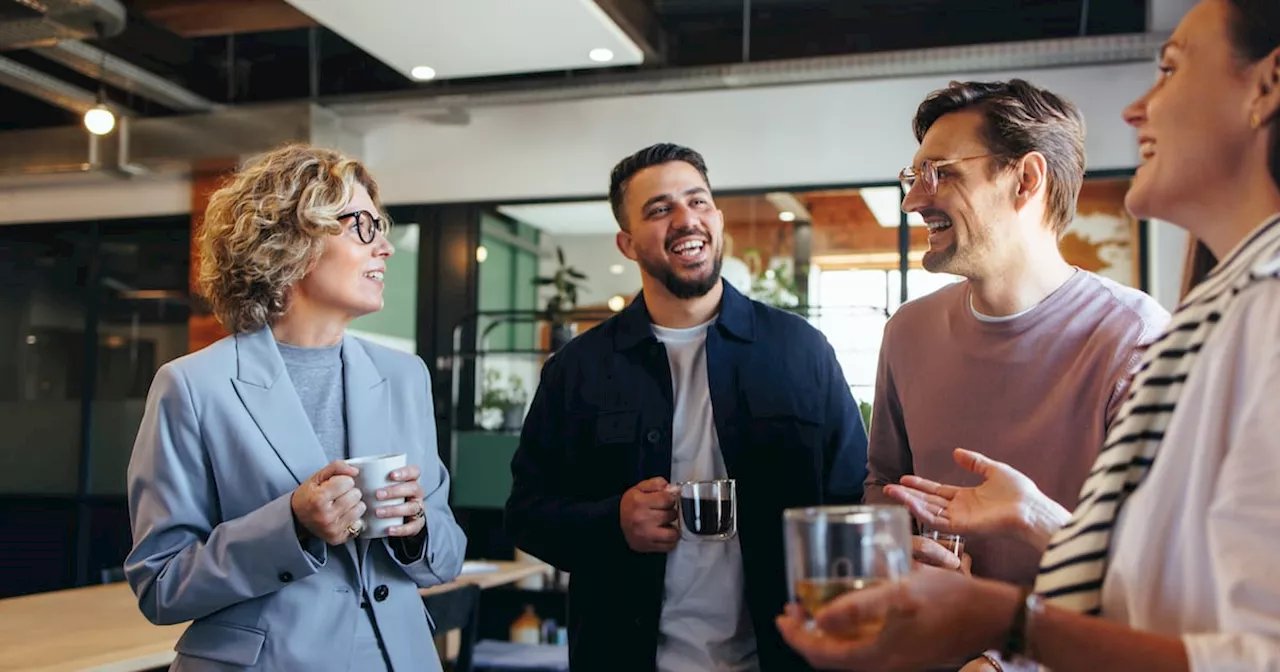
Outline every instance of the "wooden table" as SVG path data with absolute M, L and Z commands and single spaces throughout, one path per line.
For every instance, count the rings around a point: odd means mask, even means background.
M 30 672 L 68 672 L 86 670 L 105 672 L 146 670 L 167 665 L 174 657 L 173 647 L 185 629 L 186 625 L 156 626 L 148 622 L 140 612 L 135 598 L 126 583 L 105 585 L 44 593 L 0 600 L 0 670 L 22 670 Z
M 472 573 L 464 573 L 452 582 L 419 590 L 424 595 L 446 591 L 464 584 L 473 584 L 485 589 L 516 583 L 526 578 L 539 574 L 552 572 L 552 566 L 539 562 L 483 561 L 467 561 L 468 566 L 490 565 L 494 567 L 493 571 L 479 571 Z
M 175 657 L 174 646 L 187 625 L 154 626 L 142 616 L 134 596 L 125 582 L 107 585 L 65 590 L 0 600 L 0 670 L 21 670 L 25 672 L 138 672 L 168 665 Z M 446 590 L 464 583 L 480 585 L 484 589 L 515 583 L 527 577 L 550 570 L 550 566 L 540 563 L 497 561 L 476 561 L 495 566 L 494 571 L 464 574 L 452 583 L 421 590 L 423 594 Z

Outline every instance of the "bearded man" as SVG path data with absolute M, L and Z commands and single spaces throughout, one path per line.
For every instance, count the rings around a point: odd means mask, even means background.
M 723 215 L 714 204 L 703 157 L 689 148 L 659 143 L 622 160 L 611 173 L 610 200 L 618 225 L 617 248 L 640 267 L 643 290 L 627 309 L 573 340 L 546 362 L 512 465 L 513 487 L 506 507 L 507 529 L 518 547 L 570 573 L 569 649 L 571 669 L 679 672 L 810 670 L 783 642 L 772 621 L 787 601 L 781 513 L 789 507 L 860 502 L 867 471 L 867 436 L 860 414 L 829 341 L 804 319 L 749 299 L 720 277 L 724 236 Z M 704 537 L 682 532 L 676 520 L 680 482 L 728 480 L 734 483 L 733 525 L 727 534 Z

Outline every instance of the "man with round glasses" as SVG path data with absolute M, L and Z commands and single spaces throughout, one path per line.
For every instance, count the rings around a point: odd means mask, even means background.
M 1074 505 L 1111 420 L 1126 395 L 1126 386 L 1144 348 L 1168 321 L 1168 313 L 1146 294 L 1067 264 L 1057 243 L 1073 218 L 1085 168 L 1083 121 L 1075 105 L 1059 96 L 1017 79 L 1007 82 L 955 83 L 930 95 L 919 107 L 913 125 L 920 147 L 901 177 L 906 194 L 902 210 L 921 214 L 930 232 L 923 265 L 928 271 L 961 275 L 965 280 L 903 305 L 885 327 L 870 430 L 868 502 L 905 501 L 924 526 L 963 533 L 974 575 L 1027 585 L 1033 584 L 1042 550 L 1016 540 L 983 536 L 986 520 L 943 520 L 936 511 L 891 486 L 907 475 L 957 487 L 980 484 L 987 470 L 1012 466 L 1064 508 L 1027 517 L 1047 525 L 1060 524 Z M 920 559 L 940 558 L 924 543 Z

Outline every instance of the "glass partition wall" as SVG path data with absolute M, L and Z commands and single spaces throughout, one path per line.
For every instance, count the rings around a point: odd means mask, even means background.
M 726 219 L 723 278 L 755 299 L 806 316 L 833 344 L 851 389 L 860 402 L 871 402 L 881 339 L 886 322 L 904 302 L 918 298 L 961 279 L 955 276 L 928 272 L 920 264 L 929 242 L 921 218 L 901 213 L 902 188 L 896 183 L 845 188 L 799 189 L 722 194 L 715 198 Z M 530 309 L 529 291 L 537 290 L 532 309 L 544 313 L 557 294 L 552 286 L 536 284 L 538 278 L 554 278 L 556 271 L 576 270 L 576 305 L 582 319 L 572 321 L 579 333 L 630 302 L 640 289 L 639 272 L 615 247 L 616 227 L 607 201 L 495 205 L 485 223 L 486 243 L 479 252 L 481 309 Z M 1067 262 L 1135 287 L 1142 288 L 1140 225 L 1123 210 L 1128 176 L 1100 176 L 1085 180 L 1076 218 L 1060 243 Z M 476 367 L 475 402 L 482 413 L 488 403 L 488 418 L 471 428 L 483 431 L 515 431 L 517 423 L 500 421 L 495 408 L 510 408 L 527 398 L 536 382 L 537 358 L 523 357 L 518 365 L 495 358 Z M 520 342 L 534 354 L 548 350 L 548 339 L 528 337 Z M 512 259 L 537 256 L 537 270 L 513 265 Z M 518 303 L 513 297 L 511 287 L 524 293 Z M 491 341 L 478 350 L 494 352 Z
M 151 380 L 160 365 L 186 352 L 190 234 L 188 216 L 130 221 L 0 226 L 0 281 L 6 289 L 0 297 L 0 419 L 6 431 L 0 434 L 0 453 L 7 467 L 0 474 L 0 530 L 6 548 L 0 559 L 0 597 L 51 590 L 114 579 L 131 542 L 125 503 L 125 471 Z

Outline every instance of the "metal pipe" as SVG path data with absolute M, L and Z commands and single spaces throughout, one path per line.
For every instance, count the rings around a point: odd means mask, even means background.
M 702 67 L 677 68 L 624 73 L 604 72 L 583 74 L 569 81 L 560 78 L 526 82 L 513 91 L 510 84 L 484 83 L 454 87 L 451 93 L 433 93 L 428 89 L 369 95 L 324 98 L 321 103 L 346 117 L 375 116 L 391 114 L 417 115 L 453 109 L 522 105 L 584 99 L 863 80 L 948 75 L 996 71 L 1096 65 L 1152 61 L 1167 34 L 1139 33 L 881 52 Z
M 98 48 L 80 41 L 68 40 L 51 47 L 38 48 L 32 51 L 37 54 L 87 76 L 92 77 L 125 91 L 150 99 L 176 111 L 189 112 L 204 112 L 216 110 L 220 106 L 174 83 L 123 59 L 111 55 Z
M 97 94 L 75 86 L 40 71 L 0 55 L 0 84 L 9 87 L 53 105 L 81 115 L 98 104 Z M 108 102 L 108 106 L 118 117 L 132 112 L 121 105 Z

